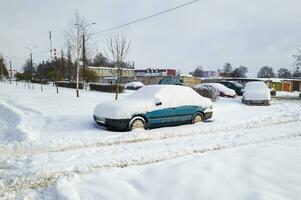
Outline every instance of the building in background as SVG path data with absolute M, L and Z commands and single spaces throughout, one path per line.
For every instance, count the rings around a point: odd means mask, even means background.
M 105 84 L 111 84 L 115 83 L 117 75 L 117 68 L 105 67 L 94 67 L 90 66 L 88 67 L 91 71 L 92 69 L 97 74 L 99 78 L 99 82 Z M 134 80 L 134 76 L 135 74 L 134 69 L 130 68 L 124 68 L 123 67 L 122 72 L 121 80 L 125 79 L 128 80 Z
M 115 77 L 117 73 L 117 68 L 103 67 L 93 67 L 89 66 L 88 68 L 96 72 L 99 77 L 99 78 L 108 77 Z M 123 68 L 122 73 L 122 77 L 134 77 L 134 69 Z
M 174 69 L 165 69 L 153 68 L 149 68 L 147 69 L 135 69 L 135 75 L 136 77 L 143 76 L 175 76 L 176 74 L 176 70 Z

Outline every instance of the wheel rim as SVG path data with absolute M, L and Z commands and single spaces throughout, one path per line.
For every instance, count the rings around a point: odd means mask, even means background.
M 197 123 L 202 121 L 202 116 L 199 114 L 197 114 L 194 116 L 193 123 Z
M 134 121 L 131 126 L 131 129 L 144 129 L 145 127 L 144 122 L 142 120 L 138 119 Z

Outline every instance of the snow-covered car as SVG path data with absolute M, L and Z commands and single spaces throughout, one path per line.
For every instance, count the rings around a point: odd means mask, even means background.
M 270 99 L 271 97 L 270 90 L 264 82 L 258 81 L 251 81 L 253 82 L 248 82 L 245 86 L 245 88 L 244 93 L 242 98 L 242 102 L 246 104 L 255 104 L 270 105 Z
M 219 96 L 224 97 L 234 97 L 236 96 L 236 92 L 232 89 L 228 88 L 225 86 L 219 83 L 202 83 L 197 85 L 193 88 L 211 87 L 215 88 L 219 93 Z
M 127 89 L 131 90 L 135 90 L 139 89 L 145 85 L 141 82 L 137 81 L 132 81 L 134 82 L 131 82 L 124 84 L 124 87 Z
M 239 83 L 235 81 L 219 81 L 218 83 L 222 84 L 222 85 L 226 86 L 226 87 L 234 90 L 238 96 L 242 96 L 244 91 L 244 89 L 243 85 L 242 85 Z
M 208 119 L 212 117 L 212 102 L 211 100 L 200 95 L 191 88 L 185 86 L 167 85 L 148 85 L 150 86 L 145 86 L 121 100 L 105 102 L 97 105 L 94 111 L 94 119 L 97 124 L 106 127 L 111 130 L 130 130 L 138 128 L 147 129 L 166 126 L 171 126 L 184 124 L 195 123 Z

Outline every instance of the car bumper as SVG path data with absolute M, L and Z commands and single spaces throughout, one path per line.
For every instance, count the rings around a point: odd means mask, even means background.
M 129 130 L 128 124 L 129 124 L 130 119 L 112 119 L 99 117 L 94 115 L 93 117 L 95 122 L 99 125 L 103 127 L 105 127 L 110 130 L 117 131 L 125 131 Z
M 249 105 L 270 105 L 270 100 L 247 100 L 243 99 L 242 102 Z
M 205 110 L 204 111 L 204 120 L 206 120 L 212 118 L 213 113 L 212 109 L 207 109 Z

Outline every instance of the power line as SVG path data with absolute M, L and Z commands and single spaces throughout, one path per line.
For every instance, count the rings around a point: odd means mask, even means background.
M 197 2 L 201 0 L 194 0 L 189 2 L 188 2 L 177 6 L 160 12 L 153 14 L 149 16 L 137 19 L 127 23 L 115 26 L 99 31 L 93 33 L 90 35 L 97 34 L 110 31 L 117 29 L 134 24 L 139 22 L 144 21 L 148 19 L 153 18 L 158 16 L 175 10 L 183 7 Z

